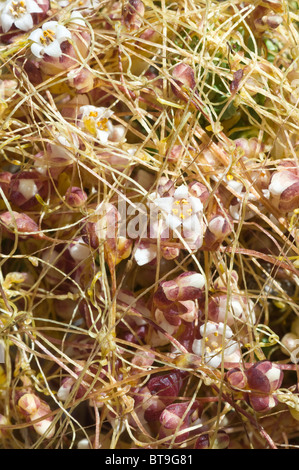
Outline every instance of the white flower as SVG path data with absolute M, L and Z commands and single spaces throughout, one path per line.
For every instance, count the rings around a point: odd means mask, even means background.
M 114 125 L 109 119 L 114 113 L 110 110 L 104 107 L 97 107 L 90 105 L 86 105 L 81 107 L 80 108 L 80 114 L 82 114 L 80 125 L 91 134 L 97 138 L 102 144 L 106 144 L 108 140 L 115 142 L 119 142 L 123 139 L 125 132 L 124 126 L 120 125 Z
M 83 16 L 80 12 L 76 11 L 72 11 L 70 18 L 70 23 L 73 24 L 80 26 L 85 26 L 86 24 L 83 18 Z
M 192 350 L 196 355 L 204 357 L 204 362 L 208 365 L 217 368 L 221 364 L 223 356 L 224 361 L 238 349 L 238 343 L 232 340 L 233 333 L 231 329 L 227 324 L 224 329 L 224 325 L 221 321 L 219 324 L 211 322 L 207 322 L 206 325 L 202 325 L 200 328 L 200 332 L 203 337 L 201 340 L 195 339 L 192 346 Z M 224 341 L 224 350 L 221 348 Z
M 62 51 L 60 47 L 61 43 L 71 38 L 71 32 L 64 26 L 60 24 L 56 21 L 50 21 L 43 24 L 42 28 L 39 28 L 30 34 L 29 39 L 33 41 L 33 43 L 31 46 L 31 52 L 38 58 L 42 58 L 44 54 L 57 58 L 62 55 Z
M 1 26 L 4 33 L 8 32 L 13 25 L 18 29 L 25 31 L 29 31 L 33 26 L 32 13 L 42 13 L 43 11 L 37 3 L 33 0 L 8 0 L 1 9 L 0 20 Z
M 184 236 L 193 238 L 194 234 L 198 238 L 202 238 L 203 232 L 203 223 L 202 218 L 203 206 L 200 199 L 190 195 L 189 194 L 188 186 L 184 185 L 180 185 L 175 191 L 172 197 L 158 197 L 153 202 L 164 214 L 165 222 L 171 229 L 175 230 L 182 226 Z M 201 242 L 198 248 L 200 248 L 202 241 Z

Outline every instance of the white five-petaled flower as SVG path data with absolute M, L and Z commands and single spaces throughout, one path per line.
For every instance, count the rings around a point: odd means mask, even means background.
M 114 125 L 109 118 L 114 114 L 114 112 L 104 107 L 97 107 L 90 105 L 86 105 L 81 107 L 80 108 L 80 114 L 82 115 L 80 125 L 82 127 L 99 140 L 102 144 L 106 144 L 108 140 L 114 142 L 119 142 L 123 139 L 125 132 L 125 127 L 121 125 Z
M 33 41 L 33 43 L 31 46 L 31 52 L 38 58 L 42 58 L 44 54 L 46 54 L 51 57 L 57 58 L 62 55 L 62 51 L 60 47 L 61 43 L 71 38 L 71 32 L 64 26 L 60 24 L 56 21 L 50 21 L 43 24 L 42 28 L 39 28 L 30 34 L 29 39 Z
M 32 13 L 42 13 L 43 11 L 39 5 L 33 0 L 7 0 L 1 9 L 0 20 L 1 26 L 4 33 L 7 33 L 14 24 L 17 29 L 24 31 L 29 31 L 33 26 L 33 22 Z
M 221 364 L 222 360 L 226 361 L 231 355 L 235 353 L 238 348 L 238 343 L 232 339 L 233 333 L 231 329 L 228 325 L 224 326 L 222 322 L 218 323 L 208 322 L 200 327 L 200 332 L 203 337 L 201 340 L 195 339 L 192 346 L 192 351 L 197 355 L 203 357 L 206 364 L 212 367 L 217 368 Z
M 166 224 L 173 230 L 178 229 L 181 225 L 183 229 L 183 235 L 187 236 L 195 233 L 198 235 L 202 235 L 202 216 L 203 206 L 201 200 L 189 194 L 188 186 L 184 185 L 180 185 L 174 192 L 173 196 L 156 198 L 153 202 L 164 214 Z

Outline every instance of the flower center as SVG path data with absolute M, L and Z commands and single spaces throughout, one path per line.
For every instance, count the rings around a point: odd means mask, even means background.
M 53 30 L 49 29 L 48 29 L 44 31 L 43 34 L 40 38 L 40 40 L 41 44 L 45 45 L 49 44 L 54 41 L 55 37 L 55 32 Z
M 217 337 L 219 336 L 217 331 L 212 334 L 205 337 L 204 340 L 206 344 L 206 346 L 205 348 L 208 353 L 214 352 L 215 353 L 219 353 L 222 351 L 221 338 Z M 214 339 L 217 338 L 219 339 Z
M 108 131 L 108 129 L 107 125 L 108 119 L 106 118 L 104 118 L 102 119 L 97 122 L 97 127 L 100 129 L 98 130 Z
M 18 18 L 26 13 L 27 9 L 26 8 L 26 2 L 25 4 L 24 0 L 21 0 L 18 2 L 12 1 L 11 5 L 9 8 L 11 14 L 14 18 Z
M 182 199 L 175 201 L 173 204 L 172 213 L 183 220 L 191 216 L 193 210 L 190 203 L 187 199 Z

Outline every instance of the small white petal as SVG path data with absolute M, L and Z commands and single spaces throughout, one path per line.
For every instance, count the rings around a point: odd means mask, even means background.
M 161 197 L 163 198 L 158 198 L 154 200 L 155 205 L 157 206 L 164 211 L 170 214 L 172 211 L 172 206 L 174 201 L 173 197 Z
M 19 29 L 23 31 L 29 31 L 33 26 L 33 20 L 31 14 L 30 15 L 29 13 L 24 15 L 20 18 L 15 20 L 15 26 Z
M 188 187 L 185 185 L 181 185 L 176 189 L 174 193 L 174 197 L 178 199 L 187 198 L 188 198 Z
M 137 248 L 135 252 L 134 258 L 135 258 L 137 264 L 140 266 L 147 264 L 156 258 L 157 252 L 156 253 L 156 248 L 151 246 L 152 247 Z
M 225 346 L 224 355 L 226 360 L 226 357 L 231 355 L 235 352 L 238 347 L 238 343 L 235 341 L 229 341 Z
M 40 41 L 41 35 L 42 37 L 43 32 L 41 28 L 39 28 L 31 32 L 28 38 L 28 39 L 33 41 L 34 42 L 39 43 Z
M 200 329 L 200 333 L 203 337 L 204 335 L 208 336 L 213 333 L 217 331 L 219 326 L 211 322 L 207 322 L 206 324 L 201 325 Z
M 101 130 L 98 130 L 97 128 L 96 135 L 97 133 L 97 138 L 102 144 L 106 144 L 108 140 L 109 134 L 109 132 Z
M 173 230 L 174 230 L 181 225 L 181 219 L 180 219 L 177 217 L 170 214 L 168 214 L 165 219 L 167 225 Z
M 44 23 L 42 26 L 42 30 L 45 31 L 49 29 L 52 30 L 56 31 L 57 25 L 58 27 L 58 22 L 56 21 L 51 21 Z
M 70 390 L 71 390 L 73 384 L 71 384 L 67 387 L 65 387 L 62 385 L 59 389 L 57 393 L 57 398 L 61 401 L 66 401 L 68 398 L 70 394 Z
M 10 15 L 5 13 L 2 13 L 1 18 L 1 26 L 4 33 L 8 32 L 11 27 L 12 26 L 14 22 L 14 18 Z
M 192 196 L 190 196 L 189 199 L 190 203 L 192 208 L 195 213 L 204 211 L 203 210 L 203 205 L 200 199 Z
M 202 231 L 202 226 L 197 216 L 198 215 L 192 215 L 191 217 L 187 217 L 189 218 L 183 220 L 183 229 L 188 232 L 195 232 L 197 233 Z
M 51 57 L 59 58 L 62 54 L 62 52 L 59 44 L 58 41 L 54 40 L 53 42 L 48 45 L 44 48 L 44 52 Z
M 58 24 L 56 28 L 55 36 L 58 42 L 60 43 L 66 40 L 67 39 L 71 39 L 71 33 L 67 28 L 62 25 Z
M 94 106 L 90 105 L 83 105 L 85 106 L 81 106 L 79 110 L 79 114 L 82 114 L 83 117 L 87 116 L 92 112 L 96 111 L 98 109 Z
M 71 14 L 71 22 L 76 24 L 78 25 L 85 26 L 86 23 L 85 22 L 83 18 L 83 16 L 80 12 L 74 11 Z
M 98 113 L 98 115 L 99 119 L 108 118 L 110 118 L 114 113 L 113 111 L 104 107 L 99 107 L 95 108 Z
M 113 141 L 114 142 L 120 142 L 123 138 L 125 134 L 126 130 L 124 126 L 122 125 L 115 125 L 117 126 L 113 126 L 113 128 L 111 132 L 109 134 L 109 140 Z M 108 120 L 108 122 L 107 125 L 109 122 Z
M 26 8 L 28 13 L 42 13 L 43 11 L 42 9 L 35 1 L 31 0 L 26 0 Z
M 24 197 L 24 198 L 28 200 L 32 198 L 37 194 L 38 190 L 38 189 L 33 179 L 19 179 L 19 185 L 18 190 Z
M 193 353 L 199 356 L 203 355 L 202 354 L 203 342 L 203 340 L 198 340 L 196 339 L 193 341 L 192 348 Z
M 205 363 L 212 367 L 216 368 L 220 366 L 221 362 L 222 359 L 220 355 L 214 354 L 216 355 L 207 355 L 205 358 Z
M 232 205 L 229 208 L 229 210 L 230 214 L 234 220 L 239 220 L 240 218 L 240 207 L 241 207 L 240 203 L 236 203 L 238 204 Z
M 83 242 L 84 241 L 78 240 L 78 244 L 75 244 L 70 247 L 69 250 L 71 256 L 75 261 L 79 262 L 90 257 L 90 247 Z
M 34 43 L 31 46 L 31 50 L 32 54 L 36 56 L 38 58 L 42 58 L 44 52 L 44 48 L 40 44 Z

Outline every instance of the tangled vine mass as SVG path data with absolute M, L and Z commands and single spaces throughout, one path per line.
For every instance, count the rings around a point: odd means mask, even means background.
M 299 3 L 292 0 L 215 1 L 189 0 L 0 0 L 0 116 L 0 447 L 4 449 L 218 449 L 299 448 L 299 305 Z

